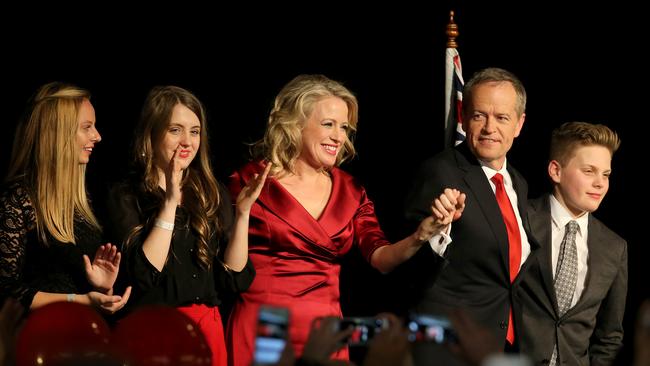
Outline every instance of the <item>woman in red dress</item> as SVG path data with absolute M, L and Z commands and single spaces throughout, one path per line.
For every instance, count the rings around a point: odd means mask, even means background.
M 325 316 L 342 316 L 339 301 L 340 258 L 356 244 L 372 266 L 383 272 L 388 272 L 414 254 L 424 243 L 448 224 L 456 214 L 458 191 L 450 191 L 445 199 L 439 198 L 440 210 L 421 222 L 416 232 L 395 244 L 389 242 L 378 224 L 373 205 L 359 181 L 336 167 L 355 153 L 350 136 L 356 129 L 358 109 L 356 97 L 339 83 L 320 75 L 301 75 L 289 82 L 276 97 L 264 137 L 257 145 L 263 159 L 247 164 L 231 177 L 231 195 L 236 196 L 269 162 L 273 165 L 257 202 L 251 207 L 249 229 L 249 255 L 257 274 L 250 288 L 242 294 L 231 315 L 228 328 L 229 364 L 250 366 L 253 352 L 258 308 L 262 303 L 290 308 L 290 340 L 296 355 L 300 357 L 314 318 Z M 347 349 L 342 348 L 333 357 L 347 359 Z

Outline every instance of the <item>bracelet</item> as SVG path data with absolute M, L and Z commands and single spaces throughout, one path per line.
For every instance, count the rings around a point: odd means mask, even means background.
M 156 219 L 154 223 L 154 226 L 170 231 L 173 231 L 174 227 L 174 223 L 171 223 L 160 219 Z
M 66 298 L 67 302 L 74 302 L 74 299 L 76 295 L 74 293 L 70 293 L 66 295 Z

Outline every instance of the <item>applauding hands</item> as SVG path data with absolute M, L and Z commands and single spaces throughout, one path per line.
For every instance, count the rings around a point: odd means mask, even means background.
M 131 287 L 127 288 L 123 296 L 113 295 L 113 286 L 116 280 L 120 266 L 121 254 L 117 251 L 117 247 L 109 243 L 98 247 L 92 263 L 87 255 L 82 256 L 84 263 L 86 272 L 86 276 L 89 282 L 96 290 L 86 294 L 81 302 L 87 303 L 107 313 L 113 313 L 122 308 L 128 300 L 131 291 Z

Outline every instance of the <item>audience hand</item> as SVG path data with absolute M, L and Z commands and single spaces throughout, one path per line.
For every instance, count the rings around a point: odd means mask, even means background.
M 296 359 L 290 342 L 288 342 L 276 366 L 327 366 L 350 365 L 350 363 L 340 360 L 333 360 L 329 359 L 331 354 L 345 345 L 344 340 L 352 334 L 352 329 L 338 331 L 339 318 L 333 317 L 317 318 L 312 324 L 312 328 L 300 358 Z
M 476 323 L 467 313 L 461 310 L 454 310 L 449 314 L 449 318 L 458 337 L 458 343 L 449 343 L 450 350 L 460 358 L 465 360 L 471 365 L 480 365 L 487 356 L 494 354 L 503 352 L 503 344 L 496 339 L 490 331 Z
M 339 323 L 340 319 L 335 317 L 326 317 L 317 319 L 312 323 L 312 327 L 301 357 L 309 365 L 315 364 L 322 365 L 341 365 L 349 363 L 339 360 L 329 360 L 332 353 L 345 346 L 345 340 L 352 334 L 353 329 L 349 329 L 339 330 Z
M 408 332 L 403 326 L 401 321 L 394 315 L 385 313 L 378 316 L 389 319 L 389 324 L 388 328 L 383 330 L 375 335 L 373 340 L 372 340 L 365 358 L 363 362 L 363 366 L 400 365 L 405 365 L 409 360 L 410 352 L 410 345 L 408 339 Z

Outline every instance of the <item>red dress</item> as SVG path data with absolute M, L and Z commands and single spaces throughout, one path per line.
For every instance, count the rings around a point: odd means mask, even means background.
M 241 300 L 235 306 L 229 320 L 227 335 L 229 363 L 235 366 L 249 366 L 252 360 L 258 309 L 261 303 L 287 307 L 290 312 L 289 328 L 290 340 L 298 357 L 301 353 L 314 318 L 324 316 L 341 316 L 339 293 L 340 258 L 350 250 L 353 245 L 359 245 L 362 254 L 368 261 L 375 249 L 389 244 L 379 226 L 374 210 L 374 205 L 368 198 L 364 189 L 353 177 L 339 169 L 335 168 L 330 171 L 332 179 L 332 190 L 330 198 L 320 218 L 315 220 L 294 197 L 273 177 L 268 178 L 257 201 L 252 207 L 249 228 L 249 255 L 257 274 L 250 288 L 241 294 Z M 263 167 L 258 161 L 246 165 L 231 177 L 231 193 L 235 198 L 243 186 L 257 173 L 262 173 Z M 347 349 L 343 349 L 335 357 L 347 359 Z

